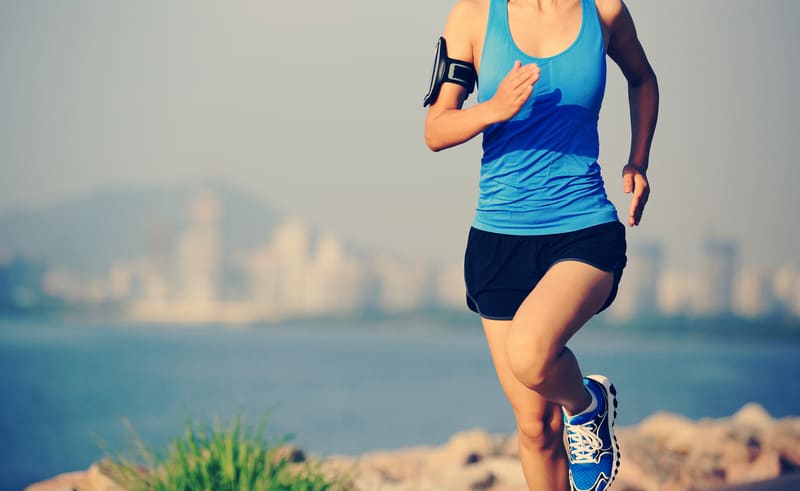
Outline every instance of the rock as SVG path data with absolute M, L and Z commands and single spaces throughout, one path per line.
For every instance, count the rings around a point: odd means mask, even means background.
M 101 471 L 99 464 L 94 464 L 86 471 L 82 471 L 66 473 L 49 480 L 28 486 L 24 491 L 125 491 Z
M 499 449 L 499 454 L 502 456 L 514 458 L 519 458 L 519 436 L 518 432 L 514 432 L 505 439 Z
M 688 452 L 689 448 L 694 444 L 695 438 L 695 423 L 691 420 L 685 417 L 675 414 L 660 412 L 650 416 L 641 422 L 637 429 L 638 436 L 653 440 L 671 451 L 682 452 Z
M 730 418 L 693 421 L 682 416 L 666 413 L 655 413 L 637 426 L 617 430 L 623 461 L 613 491 L 667 491 L 712 490 L 725 486 L 769 480 L 800 470 L 800 418 L 773 419 L 759 404 L 748 404 Z M 369 453 L 359 456 L 329 456 L 321 459 L 322 471 L 345 476 L 354 484 L 353 490 L 413 491 L 528 491 L 519 460 L 517 435 L 499 436 L 480 430 L 469 430 L 453 435 L 447 443 L 439 447 L 419 447 Z M 93 465 L 88 471 L 63 474 L 45 482 L 30 486 L 25 491 L 123 491 L 102 472 L 102 463 Z M 292 461 L 303 462 L 306 454 L 294 447 L 283 449 Z
M 289 462 L 294 463 L 301 463 L 307 461 L 306 456 L 302 449 L 293 445 L 287 444 L 279 448 L 276 453 L 277 459 L 286 458 Z
M 26 487 L 24 491 L 83 491 L 87 488 L 86 479 L 87 472 L 83 471 L 64 473 L 57 476 L 46 481 L 40 482 Z
M 493 487 L 497 480 L 496 476 L 490 472 L 486 476 L 484 479 L 478 480 L 473 482 L 470 486 L 470 491 L 483 491 L 491 489 Z
M 91 465 L 87 473 L 87 478 L 89 489 L 92 491 L 125 491 L 121 487 L 105 474 L 102 472 L 101 465 L 97 463 Z
M 776 451 L 781 455 L 782 473 L 786 473 L 800 471 L 800 418 L 786 418 L 781 420 L 777 420 L 775 425 L 771 430 L 766 433 L 763 444 L 764 449 L 771 449 Z
M 744 406 L 731 418 L 731 422 L 735 425 L 748 426 L 763 431 L 767 431 L 773 426 L 775 421 L 763 407 L 756 403 L 749 403 Z
M 422 469 L 426 466 L 426 461 L 433 450 L 428 446 L 389 452 L 377 452 L 365 455 L 356 460 L 354 471 L 358 474 L 368 474 L 379 477 L 383 482 L 402 482 L 420 474 Z
M 781 468 L 780 455 L 775 451 L 763 451 L 756 459 L 750 462 L 740 462 L 725 468 L 725 484 L 738 484 L 756 482 L 775 478 L 781 474 Z
M 503 437 L 489 434 L 482 430 L 474 429 L 454 434 L 444 446 L 437 449 L 430 455 L 427 461 L 428 466 L 434 468 L 455 463 L 461 465 L 478 462 L 484 458 L 497 455 L 502 446 L 504 441 Z

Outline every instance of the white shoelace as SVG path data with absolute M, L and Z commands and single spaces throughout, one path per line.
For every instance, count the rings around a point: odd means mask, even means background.
M 602 441 L 598 435 L 593 431 L 594 424 L 590 422 L 583 425 L 566 425 L 569 448 L 573 463 L 579 464 L 592 463 L 596 462 L 596 455 L 602 448 Z

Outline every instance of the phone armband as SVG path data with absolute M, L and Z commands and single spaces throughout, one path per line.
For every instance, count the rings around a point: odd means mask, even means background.
M 468 96 L 472 92 L 477 82 L 477 73 L 473 64 L 459 60 L 448 58 L 445 38 L 440 36 L 437 42 L 430 84 L 426 95 L 423 102 L 423 107 L 433 104 L 437 100 L 442 84 L 447 83 L 455 83 L 465 88 Z

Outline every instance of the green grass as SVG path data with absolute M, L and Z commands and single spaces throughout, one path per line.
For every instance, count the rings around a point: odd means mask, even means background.
M 323 472 L 318 461 L 295 462 L 291 452 L 286 451 L 288 438 L 270 440 L 265 437 L 266 418 L 255 428 L 246 426 L 240 414 L 225 428 L 217 418 L 211 428 L 187 420 L 182 437 L 171 440 L 165 453 L 159 454 L 147 448 L 128 423 L 126 425 L 134 448 L 132 457 L 121 455 L 107 457 L 100 463 L 101 471 L 127 491 L 351 491 L 352 486 L 346 477 Z

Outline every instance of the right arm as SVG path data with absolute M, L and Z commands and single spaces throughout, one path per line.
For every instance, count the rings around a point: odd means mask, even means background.
M 432 151 L 439 151 L 466 142 L 480 133 L 491 124 L 508 120 L 516 114 L 531 94 L 533 86 L 539 75 L 539 68 L 534 64 L 522 66 L 518 61 L 500 84 L 496 93 L 490 100 L 462 109 L 467 90 L 457 84 L 449 83 L 443 84 L 436 101 L 429 107 L 425 123 L 425 142 Z M 483 35 L 483 28 L 480 2 L 473 0 L 460 0 L 452 9 L 444 31 L 444 36 L 447 42 L 448 54 L 451 58 L 475 64 L 474 48 L 476 38 Z

